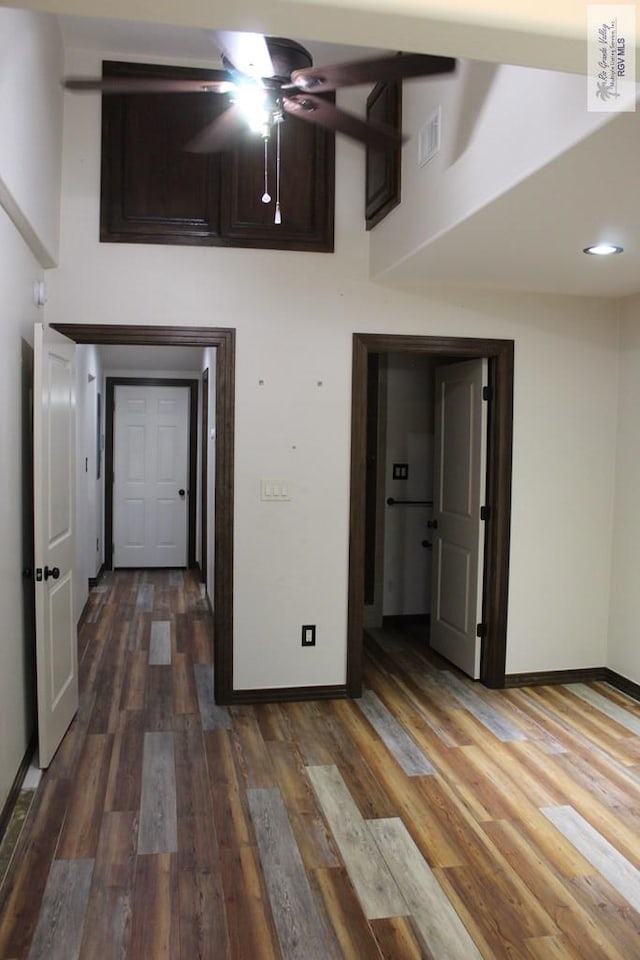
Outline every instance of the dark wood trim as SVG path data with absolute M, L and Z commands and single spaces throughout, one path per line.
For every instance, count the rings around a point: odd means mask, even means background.
M 603 680 L 636 700 L 640 701 L 640 684 L 633 681 L 608 668 L 604 668 L 604 673 Z
M 366 416 L 367 358 L 369 353 L 418 353 L 459 359 L 488 358 L 490 394 L 488 413 L 487 500 L 492 512 L 486 525 L 485 548 L 485 571 L 483 595 L 483 621 L 487 626 L 487 634 L 482 643 L 480 678 L 487 687 L 503 688 L 505 680 L 510 532 L 513 415 L 514 342 L 510 340 L 471 338 L 412 336 L 355 333 L 353 339 L 350 523 L 347 688 L 350 696 L 360 696 L 362 688 L 362 654 L 364 587 L 364 499 L 366 459 Z
M 197 489 L 197 411 L 199 381 L 192 379 L 146 377 L 118 377 L 106 377 L 105 432 L 105 525 L 104 529 L 105 567 L 109 570 L 113 568 L 113 483 L 115 479 L 114 470 L 114 419 L 115 387 L 120 386 L 179 386 L 189 390 L 189 438 L 188 461 L 188 488 L 189 492 L 188 509 L 187 564 L 189 568 L 194 568 L 196 563 L 196 517 L 197 499 L 195 493 Z
M 114 474 L 113 470 L 114 456 L 114 439 L 113 420 L 114 398 L 114 384 L 109 384 L 108 379 L 105 386 L 105 438 L 104 461 L 105 465 L 104 474 L 104 527 L 103 531 L 104 553 L 104 565 L 106 570 L 111 570 L 113 566 L 113 490 Z
M 576 683 L 587 683 L 605 680 L 606 668 L 600 667 L 580 668 L 551 671 L 536 671 L 532 672 L 507 674 L 505 678 L 504 687 L 509 688 L 540 685 L 554 685 Z
M 27 772 L 36 749 L 37 741 L 37 734 L 33 733 L 28 745 L 4 804 L 0 813 L 0 843 L 6 831 L 21 790 Z
M 368 361 L 368 350 L 364 338 L 356 334 L 353 338 L 352 375 L 351 469 L 350 478 L 350 522 L 349 527 L 347 661 L 346 682 L 350 697 L 360 697 L 362 693 L 362 650 L 364 606 L 365 520 L 366 457 L 366 401 Z
M 101 578 L 105 570 L 105 565 L 103 561 L 98 571 L 96 576 L 88 578 L 89 588 L 94 588 L 98 585 Z
M 286 179 L 282 223 L 274 224 L 274 206 L 261 204 L 264 163 L 262 138 L 239 137 L 229 150 L 220 153 L 183 155 L 182 147 L 226 108 L 223 99 L 185 95 L 184 99 L 159 94 L 149 99 L 115 95 L 102 99 L 100 205 L 100 241 L 109 242 L 205 245 L 331 253 L 334 249 L 335 165 L 335 133 L 290 115 L 282 131 L 282 168 Z M 102 65 L 104 77 L 189 79 L 202 81 L 228 78 L 226 71 L 181 66 L 104 60 Z M 268 150 L 269 183 L 275 175 L 275 149 Z M 152 163 L 144 143 L 155 143 Z M 335 93 L 324 93 L 321 97 L 335 102 Z
M 233 544 L 235 391 L 235 330 L 230 328 L 216 328 L 198 327 L 68 324 L 54 324 L 54 328 L 77 343 L 94 344 L 129 344 L 216 347 L 216 441 L 214 518 L 216 533 L 215 542 L 214 629 L 215 699 L 220 704 L 231 703 L 233 694 Z
M 605 682 L 640 702 L 640 685 L 607 667 L 594 667 L 592 668 L 582 668 L 554 671 L 541 671 L 506 675 L 504 686 L 509 688 L 538 685 L 552 685 L 576 683 Z
M 349 696 L 346 685 L 335 685 L 298 687 L 268 688 L 260 688 L 234 691 L 231 703 L 238 704 L 270 703 L 298 701 L 307 701 L 334 699 L 344 699 Z
M 401 201 L 401 145 L 393 150 L 377 150 L 368 146 L 366 154 L 365 195 L 365 217 L 366 229 L 370 230 L 385 218 Z M 402 133 L 402 81 L 386 81 L 377 83 L 367 98 L 366 107 L 367 120 L 383 124 L 399 133 Z
M 188 499 L 188 568 L 193 568 L 197 565 L 196 554 L 196 531 L 198 482 L 197 477 L 198 435 L 198 403 L 200 384 L 200 379 L 179 382 L 189 385 L 189 414 L 190 418 L 189 429 Z
M 209 426 L 208 410 L 209 400 L 209 367 L 203 369 L 202 378 L 201 415 L 201 536 L 200 563 L 201 579 L 206 585 L 207 577 L 208 549 L 208 460 Z

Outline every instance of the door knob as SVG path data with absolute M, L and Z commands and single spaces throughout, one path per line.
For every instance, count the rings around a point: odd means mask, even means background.
M 48 566 L 45 566 L 44 571 L 44 577 L 45 581 L 52 577 L 56 581 L 60 575 L 60 571 L 58 567 L 49 568 Z
M 185 489 L 180 488 L 179 491 L 178 490 L 180 496 L 183 497 L 185 496 Z
M 437 529 L 438 527 L 438 520 L 434 519 L 432 520 L 427 521 L 427 527 L 430 529 Z

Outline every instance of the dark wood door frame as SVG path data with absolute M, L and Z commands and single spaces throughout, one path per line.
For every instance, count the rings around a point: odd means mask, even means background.
M 116 325 L 66 324 L 53 324 L 54 328 L 77 343 L 88 344 L 155 345 L 209 347 L 216 347 L 216 442 L 214 516 L 216 533 L 214 551 L 215 574 L 214 583 L 214 670 L 216 703 L 224 704 L 233 703 L 233 521 L 235 390 L 235 330 L 228 328 Z
M 197 487 L 197 406 L 199 381 L 191 379 L 144 377 L 106 377 L 105 440 L 105 473 L 104 500 L 105 508 L 104 527 L 105 569 L 110 570 L 113 566 L 113 526 L 114 506 L 113 502 L 115 419 L 115 390 L 117 386 L 171 386 L 184 387 L 189 390 L 188 498 L 187 547 L 187 564 L 190 569 L 196 566 L 196 518 L 197 498 L 195 494 Z
M 367 366 L 369 353 L 417 353 L 460 359 L 489 358 L 489 380 L 486 502 L 489 509 L 485 532 L 483 601 L 483 628 L 480 679 L 488 687 L 504 687 L 505 680 L 510 533 L 513 414 L 514 341 L 472 338 L 407 336 L 355 333 L 353 339 L 352 413 L 349 574 L 347 660 L 347 691 L 350 696 L 359 697 L 362 691 L 362 658 L 365 545 L 366 413 L 367 401 Z
M 206 584 L 207 580 L 208 562 L 208 459 L 209 433 L 209 367 L 203 369 L 202 378 L 201 419 L 201 535 L 200 562 L 201 580 Z

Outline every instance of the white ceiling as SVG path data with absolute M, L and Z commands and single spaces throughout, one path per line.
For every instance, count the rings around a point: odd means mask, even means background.
M 617 115 L 601 129 L 388 272 L 377 279 L 389 285 L 418 290 L 434 284 L 619 298 L 640 292 L 640 191 L 638 184 L 640 165 L 640 111 Z M 624 247 L 625 253 L 606 258 L 583 254 L 584 247 L 604 240 Z
M 465 221 L 375 279 L 386 284 L 416 290 L 443 283 L 496 289 L 612 297 L 620 297 L 640 292 L 640 193 L 637 183 L 640 148 L 640 111 L 617 115 L 605 127 Z M 65 44 L 70 48 L 92 49 L 121 56 L 167 59 L 219 66 L 213 31 L 159 24 L 62 16 L 60 20 Z M 303 41 L 317 63 L 327 63 L 370 55 L 373 49 Z M 588 257 L 581 252 L 587 244 L 605 239 L 625 246 L 625 254 L 611 258 Z
M 102 20 L 95 18 L 61 15 L 59 19 L 65 48 L 93 50 L 103 53 L 112 52 L 122 56 L 153 58 L 205 65 L 216 68 L 221 66 L 218 44 L 213 30 L 174 26 L 158 23 L 147 23 L 118 20 Z M 374 52 L 380 52 L 378 48 L 307 41 L 296 36 L 296 40 L 306 46 L 317 64 L 327 64 L 349 59 L 363 58 Z

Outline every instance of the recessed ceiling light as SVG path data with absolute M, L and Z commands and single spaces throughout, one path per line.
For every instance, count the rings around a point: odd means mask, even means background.
M 623 252 L 623 247 L 607 243 L 598 243 L 584 248 L 583 252 L 586 254 L 601 256 L 608 256 L 618 254 Z

